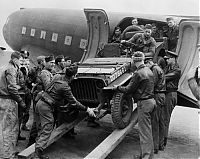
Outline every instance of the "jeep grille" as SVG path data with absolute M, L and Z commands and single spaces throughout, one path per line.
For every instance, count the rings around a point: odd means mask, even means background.
M 99 103 L 98 99 L 98 95 L 97 94 L 98 88 L 96 86 L 98 81 L 99 82 L 103 82 L 103 81 L 98 79 L 84 78 L 81 78 L 73 80 L 71 87 L 73 95 L 75 96 L 78 101 L 83 102 L 98 104 Z

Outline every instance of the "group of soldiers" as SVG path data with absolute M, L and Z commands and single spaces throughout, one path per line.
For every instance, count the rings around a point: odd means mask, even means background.
M 35 158 L 48 159 L 48 157 L 43 154 L 43 149 L 46 145 L 55 126 L 57 127 L 65 121 L 65 113 L 59 113 L 59 111 L 64 112 L 70 109 L 76 111 L 86 111 L 90 117 L 96 117 L 94 109 L 83 105 L 79 102 L 76 99 L 73 95 L 69 84 L 74 78 L 77 72 L 78 66 L 71 63 L 71 58 L 60 55 L 54 59 L 54 55 L 48 56 L 37 56 L 37 66 L 30 69 L 29 52 L 25 51 L 18 52 L 14 51 L 11 56 L 8 66 L 1 68 L 0 95 L 0 136 L 0 158 L 5 159 L 12 159 L 17 157 L 16 147 L 17 141 L 27 139 L 20 135 L 20 130 L 30 131 L 26 125 L 29 119 L 29 111 L 32 100 L 33 106 L 33 122 L 27 147 L 35 142 Z M 57 116 L 59 116 L 59 121 L 57 117 Z
M 64 118 L 60 112 L 70 109 L 77 111 L 86 111 L 90 117 L 95 117 L 95 109 L 87 107 L 78 102 L 73 95 L 70 87 L 70 83 L 74 78 L 77 73 L 78 66 L 71 63 L 71 59 L 62 55 L 57 56 L 54 60 L 54 55 L 48 56 L 37 56 L 37 67 L 30 68 L 29 53 L 26 51 L 20 52 L 14 51 L 11 55 L 11 59 L 7 67 L 1 71 L 0 90 L 0 150 L 0 158 L 7 159 L 14 159 L 16 155 L 15 147 L 18 141 L 24 138 L 20 134 L 20 129 L 30 131 L 26 125 L 29 118 L 29 111 L 32 100 L 34 118 L 30 134 L 28 146 L 35 142 L 35 150 L 36 154 L 35 158 L 48 159 L 48 157 L 43 154 L 43 150 L 47 143 L 53 130 L 54 126 L 58 126 L 63 123 Z M 155 41 L 152 36 L 152 25 L 145 25 L 143 33 L 135 34 L 129 41 L 138 45 L 132 57 L 133 63 L 136 68 L 130 81 L 127 86 L 119 86 L 113 87 L 113 90 L 131 94 L 135 102 L 137 102 L 138 120 L 138 126 L 140 139 L 141 153 L 135 158 L 153 158 L 153 154 L 159 151 L 163 151 L 167 143 L 168 133 L 171 114 L 177 102 L 177 97 L 178 83 L 181 75 L 181 71 L 177 63 L 177 54 L 171 51 L 164 57 L 167 63 L 166 67 L 162 68 L 157 64 L 153 62 L 153 57 L 155 53 Z M 174 19 L 168 19 L 169 24 Z M 173 33 L 173 28 L 169 33 Z
M 165 58 L 167 65 L 164 70 L 157 64 L 153 62 L 153 57 L 149 56 L 145 57 L 145 53 L 140 51 L 136 51 L 132 56 L 133 62 L 136 67 L 136 71 L 134 71 L 130 83 L 126 86 L 117 86 L 112 89 L 125 93 L 132 94 L 133 100 L 137 103 L 138 119 L 138 125 L 140 141 L 141 150 L 141 154 L 135 156 L 135 158 L 153 158 L 153 153 L 157 154 L 159 150 L 163 151 L 167 143 L 168 133 L 170 120 L 172 112 L 174 108 L 177 103 L 177 97 L 178 83 L 181 76 L 181 71 L 177 63 L 177 54 L 169 51 L 167 56 Z
M 138 19 L 134 17 L 132 19 L 132 24 L 122 31 L 120 27 L 116 27 L 114 33 L 114 34 L 110 42 L 117 43 L 124 43 L 125 41 L 134 43 L 135 45 L 133 52 L 134 51 L 138 50 L 139 51 L 146 52 L 147 54 L 147 51 L 151 57 L 152 55 L 152 53 L 155 52 L 156 41 L 154 40 L 159 39 L 160 39 L 164 37 L 167 37 L 168 50 L 171 51 L 175 52 L 176 51 L 177 41 L 178 43 L 179 28 L 175 21 L 173 17 L 170 17 L 166 19 L 168 26 L 169 27 L 163 26 L 165 27 L 161 30 L 158 30 L 158 29 L 155 23 L 149 24 L 144 25 L 146 26 L 140 25 L 138 23 Z M 127 32 L 128 34 L 130 32 L 134 32 L 136 33 L 133 37 L 127 40 L 127 36 Z
M 178 28 L 173 18 L 166 18 L 168 25 L 168 30 L 163 33 L 167 37 L 168 41 L 168 49 L 167 54 L 164 58 L 168 66 L 160 66 L 152 61 L 155 54 L 156 44 L 155 38 L 160 36 L 156 34 L 156 30 L 154 29 L 155 25 L 147 24 L 143 26 L 138 25 L 137 18 L 133 18 L 132 25 L 128 27 L 121 33 L 120 28 L 117 28 L 112 42 L 129 43 L 134 44 L 133 49 L 133 56 L 132 54 L 133 63 L 136 68 L 137 69 L 133 72 L 133 76 L 130 82 L 127 86 L 117 86 L 112 89 L 125 93 L 132 94 L 134 101 L 137 102 L 138 119 L 138 126 L 140 139 L 141 153 L 134 158 L 153 158 L 153 153 L 157 154 L 159 150 L 163 151 L 167 143 L 168 133 L 170 120 L 172 112 L 174 108 L 177 103 L 177 97 L 178 83 L 181 76 L 181 71 L 177 63 L 177 58 L 178 56 L 175 52 L 178 39 Z M 123 40 L 125 36 L 125 32 L 127 32 L 130 30 L 140 31 L 135 34 L 128 40 Z

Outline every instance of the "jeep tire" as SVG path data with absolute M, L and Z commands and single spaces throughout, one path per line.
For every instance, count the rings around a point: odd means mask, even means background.
M 132 99 L 129 95 L 122 93 L 116 92 L 113 96 L 113 100 L 111 104 L 111 112 L 112 120 L 114 124 L 117 128 L 122 129 L 129 125 L 132 114 L 133 108 L 133 103 Z

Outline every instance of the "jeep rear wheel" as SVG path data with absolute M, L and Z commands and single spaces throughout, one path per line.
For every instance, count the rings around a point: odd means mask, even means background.
M 132 98 L 128 95 L 122 93 L 116 92 L 113 97 L 113 101 L 111 105 L 111 112 L 112 120 L 114 124 L 117 128 L 122 129 L 126 127 L 130 122 L 131 117 L 133 108 L 133 105 Z

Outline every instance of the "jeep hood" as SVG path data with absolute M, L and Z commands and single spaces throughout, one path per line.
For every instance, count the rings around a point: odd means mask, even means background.
M 84 12 L 87 19 L 87 21 L 89 32 L 88 41 L 87 50 L 83 56 L 81 61 L 84 61 L 89 58 L 94 58 L 99 50 L 101 50 L 108 41 L 109 33 L 109 24 L 107 15 L 105 11 L 101 9 L 84 9 Z

